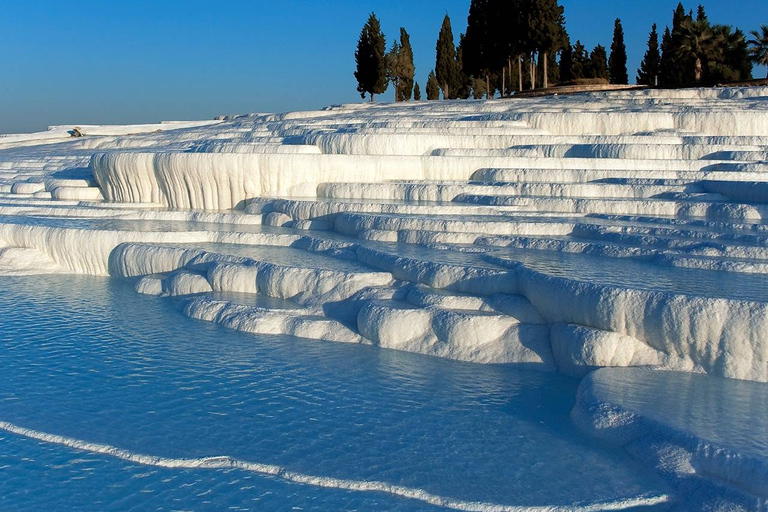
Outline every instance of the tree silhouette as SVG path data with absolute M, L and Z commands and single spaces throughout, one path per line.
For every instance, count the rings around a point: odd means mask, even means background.
M 601 78 L 608 79 L 609 77 L 607 62 L 607 57 L 606 48 L 603 46 L 598 44 L 589 55 L 589 67 L 588 76 L 592 78 Z
M 659 77 L 661 57 L 659 50 L 659 45 L 657 29 L 657 25 L 654 23 L 650 32 L 648 42 L 648 47 L 637 73 L 636 82 L 640 84 L 652 86 L 656 85 L 656 81 Z
M 368 92 L 372 103 L 376 94 L 380 94 L 386 91 L 388 84 L 386 57 L 386 43 L 384 35 L 381 31 L 380 24 L 374 13 L 371 13 L 361 32 L 355 54 L 357 69 L 354 74 L 358 84 L 357 89 L 363 99 Z
M 427 100 L 439 100 L 440 90 L 437 78 L 434 71 L 430 71 L 427 82 L 426 87 Z
M 624 41 L 624 35 L 621 20 L 617 18 L 614 24 L 613 41 L 611 47 L 611 54 L 609 60 L 609 79 L 612 84 L 628 84 L 627 61 L 626 47 Z
M 413 87 L 415 69 L 413 61 L 413 54 L 408 33 L 404 28 L 400 28 L 400 41 L 393 42 L 392 48 L 387 55 L 387 67 L 389 80 L 392 82 L 395 88 L 395 102 L 406 101 L 410 99 Z
M 460 82 L 456 50 L 449 16 L 446 14 L 443 20 L 436 47 L 436 65 L 435 70 L 436 76 L 439 86 L 442 90 L 444 99 L 456 99 Z

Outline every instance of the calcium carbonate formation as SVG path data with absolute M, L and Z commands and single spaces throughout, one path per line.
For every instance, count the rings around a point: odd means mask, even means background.
M 368 344 L 480 363 L 510 363 L 581 376 L 600 366 L 649 366 L 768 382 L 768 157 L 768 87 L 666 91 L 629 91 L 548 98 L 336 106 L 319 111 L 239 116 L 218 121 L 153 125 L 56 127 L 44 133 L 0 137 L 0 267 L 4 274 L 85 273 L 133 280 L 138 293 L 180 297 L 185 315 L 253 333 L 287 333 L 306 338 Z M 267 307 L 250 296 L 269 296 Z
M 335 106 L 320 111 L 238 116 L 215 121 L 125 126 L 61 126 L 36 134 L 0 136 L 0 275 L 75 273 L 108 276 L 132 282 L 137 293 L 174 298 L 185 315 L 240 331 L 371 345 L 478 363 L 503 363 L 583 377 L 572 416 L 577 425 L 658 470 L 678 490 L 680 510 L 768 510 L 768 446 L 765 442 L 768 345 L 768 88 L 744 88 L 628 91 L 545 98 Z M 412 489 L 371 482 L 327 480 L 230 458 L 164 459 L 31 430 L 0 420 L 0 430 L 82 450 L 175 467 L 240 467 L 314 485 L 380 491 L 464 510 L 515 510 L 490 504 L 452 502 Z M 594 504 L 569 509 L 607 510 L 666 503 L 668 495 L 617 504 Z

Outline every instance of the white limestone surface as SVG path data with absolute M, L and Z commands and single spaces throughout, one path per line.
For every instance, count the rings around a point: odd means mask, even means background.
M 233 116 L 214 121 L 125 126 L 79 126 L 57 127 L 40 134 L 0 137 L 0 271 L 4 273 L 75 272 L 135 280 L 136 291 L 152 295 L 195 296 L 185 313 L 245 331 L 290 333 L 308 338 L 359 342 L 476 362 L 520 364 L 582 376 L 602 366 L 657 366 L 748 380 L 768 381 L 768 288 L 761 279 L 768 270 L 768 193 L 768 105 L 766 88 L 623 91 L 547 98 L 336 106 L 318 111 Z M 244 308 L 214 294 L 243 293 L 290 301 L 297 309 Z M 589 267 L 568 264 L 566 255 L 593 257 Z

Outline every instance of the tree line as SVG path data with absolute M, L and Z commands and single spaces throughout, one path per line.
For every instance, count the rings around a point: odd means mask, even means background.
M 427 99 L 466 99 L 509 95 L 518 90 L 546 88 L 553 84 L 579 83 L 583 80 L 628 85 L 627 58 L 622 21 L 616 18 L 610 50 L 599 44 L 589 52 L 579 40 L 572 44 L 565 27 L 564 8 L 555 0 L 471 0 L 466 30 L 455 44 L 450 18 L 446 13 L 437 39 L 435 68 L 430 71 L 426 85 Z M 637 83 L 642 85 L 672 87 L 751 79 L 752 63 L 768 64 L 768 25 L 761 26 L 761 33 L 752 30 L 753 39 L 747 40 L 743 32 L 730 26 L 710 23 L 702 6 L 698 7 L 696 17 L 679 3 L 673 14 L 672 28 L 666 27 L 660 43 L 656 23 L 651 28 L 647 49 L 636 77 Z M 388 51 L 378 18 L 372 12 L 361 32 L 355 55 L 357 67 L 355 73 L 361 97 L 369 96 L 371 100 L 386 91 L 390 83 L 395 87 L 395 101 L 421 100 L 421 90 L 415 79 L 413 55 L 408 32 L 400 27 L 400 36 Z

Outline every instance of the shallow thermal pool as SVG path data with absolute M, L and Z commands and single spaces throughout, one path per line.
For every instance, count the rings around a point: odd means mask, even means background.
M 0 368 L 0 510 L 243 510 L 439 510 L 433 503 L 464 506 L 466 510 L 488 510 L 488 504 L 524 507 L 553 506 L 575 507 L 601 501 L 622 508 L 662 501 L 669 488 L 621 452 L 606 450 L 579 433 L 569 418 L 578 382 L 562 375 L 521 370 L 509 366 L 475 365 L 365 346 L 243 334 L 182 316 L 172 300 L 136 295 L 130 284 L 111 279 L 73 276 L 0 277 Z M 219 469 L 184 468 L 179 460 L 222 455 L 284 469 L 274 477 L 244 466 Z M 372 492 L 372 481 L 401 486 Z

